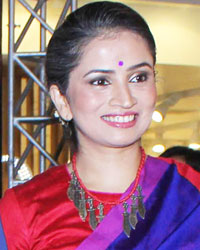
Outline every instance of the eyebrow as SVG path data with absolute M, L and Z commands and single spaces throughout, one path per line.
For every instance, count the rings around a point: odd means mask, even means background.
M 116 71 L 112 70 L 98 69 L 93 69 L 95 70 L 91 70 L 84 75 L 84 77 L 85 77 L 90 74 L 93 73 L 107 73 L 105 74 L 109 73 L 113 73 Z
M 153 66 L 150 64 L 146 62 L 142 62 L 144 63 L 137 64 L 129 67 L 128 70 L 128 71 L 143 67 L 148 67 L 152 69 L 153 69 Z
M 95 70 L 91 70 L 84 75 L 83 77 L 87 77 L 86 76 L 92 73 L 105 73 L 107 74 L 116 72 L 114 70 L 98 69 L 93 69 Z M 128 71 L 143 67 L 148 67 L 152 69 L 153 69 L 152 65 L 146 62 L 142 62 L 144 63 L 137 64 L 129 67 L 127 70 Z

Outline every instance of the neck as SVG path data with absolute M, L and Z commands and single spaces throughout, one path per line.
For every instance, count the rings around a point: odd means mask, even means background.
M 140 140 L 134 144 L 127 147 L 121 148 L 117 148 L 93 147 L 89 148 L 84 147 L 80 147 L 81 149 L 77 154 L 76 167 L 80 177 L 87 188 L 91 190 L 106 192 L 112 192 L 121 193 L 125 191 L 128 186 L 132 183 L 135 178 L 140 162 L 141 157 L 140 144 Z

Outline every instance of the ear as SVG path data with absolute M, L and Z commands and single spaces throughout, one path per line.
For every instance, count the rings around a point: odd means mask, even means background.
M 61 93 L 58 87 L 59 86 L 53 85 L 50 88 L 50 89 L 49 93 L 54 104 L 59 114 L 62 118 L 63 120 L 70 121 L 73 117 L 70 107 L 70 106 L 66 97 L 62 94 Z

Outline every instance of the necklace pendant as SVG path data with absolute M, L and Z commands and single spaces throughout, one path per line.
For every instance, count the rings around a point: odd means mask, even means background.
M 75 181 L 75 185 L 74 183 L 75 188 L 74 193 L 74 197 L 73 202 L 74 200 L 74 204 L 78 210 L 79 208 L 79 203 L 81 198 L 80 189 L 80 185 L 78 180 L 77 179 L 76 177 Z
M 74 185 L 70 182 L 69 186 L 67 190 L 67 195 L 70 200 L 73 201 L 74 197 Z
M 123 228 L 124 232 L 128 238 L 130 237 L 131 227 L 129 221 L 129 214 L 127 210 L 128 209 L 128 205 L 125 201 L 123 204 L 124 209 L 123 216 Z
M 88 212 L 89 210 L 89 222 L 90 226 L 94 231 L 95 229 L 96 228 L 98 223 L 96 217 L 95 212 L 95 208 L 93 206 L 93 199 L 89 197 L 88 199 L 89 207 Z
M 72 201 L 74 200 L 75 186 L 76 181 L 76 177 L 73 171 L 72 173 L 72 178 L 70 182 L 69 186 L 67 190 L 67 194 L 68 198 Z
M 101 203 L 100 203 L 97 208 L 99 209 L 99 215 L 97 216 L 99 224 L 103 219 L 104 217 L 104 211 L 103 213 L 104 205 Z
M 71 174 L 72 177 L 71 180 L 69 184 L 69 186 L 67 190 L 67 194 L 68 198 L 72 201 L 74 201 L 74 196 L 76 187 L 77 179 L 73 171 Z
M 137 208 L 136 201 L 137 197 L 134 195 L 133 194 L 131 198 L 133 202 L 133 204 L 131 206 L 131 212 L 129 216 L 129 222 L 132 228 L 135 230 L 136 226 L 138 222 L 137 215 Z
M 142 194 L 142 190 L 141 186 L 138 185 L 137 189 L 138 193 L 139 193 L 137 197 L 138 199 L 138 212 L 141 218 L 144 219 L 145 217 L 146 210 L 144 205 L 143 200 L 144 196 Z
M 79 202 L 79 214 L 81 219 L 85 222 L 85 220 L 87 216 L 86 201 L 85 197 L 85 193 L 83 189 L 81 187 L 80 192 L 81 196 L 81 200 Z
M 80 190 L 79 186 L 76 186 L 74 194 L 74 202 L 75 206 L 79 209 L 79 205 L 81 196 L 80 194 Z

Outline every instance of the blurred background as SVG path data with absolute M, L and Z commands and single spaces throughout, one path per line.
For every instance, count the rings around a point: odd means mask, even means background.
M 65 8 L 64 16 L 75 8 L 92 1 L 80 0 L 75 1 L 57 0 L 9 0 L 2 0 L 1 31 L 2 35 L 1 42 L 1 63 L 2 117 L 2 159 L 1 163 L 2 193 L 9 187 L 19 184 L 57 163 L 62 164 L 69 160 L 70 153 L 68 149 L 69 139 L 63 137 L 63 130 L 53 112 L 45 87 L 45 77 L 43 65 L 45 53 L 45 48 L 58 21 Z M 144 136 L 142 142 L 143 146 L 148 154 L 157 156 L 169 147 L 176 145 L 188 146 L 196 149 L 200 149 L 200 139 L 199 135 L 200 125 L 200 9 L 200 1 L 158 1 L 120 0 L 139 12 L 147 21 L 156 40 L 157 49 L 156 81 L 158 92 L 158 99 L 155 113 L 154 113 L 151 126 Z M 7 57 L 10 50 L 11 56 Z M 26 30 L 27 22 L 30 22 Z

